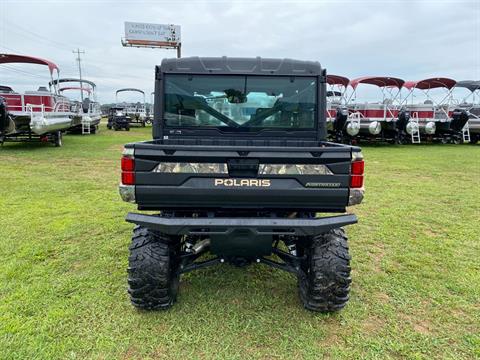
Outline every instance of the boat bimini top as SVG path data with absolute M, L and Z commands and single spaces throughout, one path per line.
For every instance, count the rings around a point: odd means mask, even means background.
M 398 116 L 400 101 L 399 102 L 400 91 L 405 82 L 403 79 L 393 77 L 377 76 L 367 76 L 351 80 L 349 84 L 353 90 L 348 99 L 348 105 L 350 110 L 363 120 L 376 121 L 394 121 Z M 372 85 L 378 87 L 381 91 L 383 97 L 381 101 L 372 103 L 364 102 L 354 102 L 354 95 L 356 97 L 357 89 L 360 84 Z
M 50 74 L 51 82 L 54 82 L 53 75 L 56 70 L 57 77 L 57 81 L 59 77 L 59 69 L 57 65 L 51 61 L 40 58 L 30 56 L 20 55 L 14 54 L 0 53 L 0 64 L 15 63 L 35 64 L 44 65 L 48 67 Z M 58 88 L 54 87 L 54 92 L 57 93 L 57 89 Z
M 146 100 L 144 91 L 141 90 L 136 88 L 125 88 L 117 90 L 115 94 L 116 104 L 119 105 L 118 98 L 118 94 L 122 92 L 136 92 L 141 93 L 143 97 L 143 101 L 142 105 L 139 109 L 138 106 L 134 104 L 130 104 L 130 107 L 127 103 L 125 107 L 127 113 L 133 113 L 131 112 L 138 113 L 145 113 L 145 108 Z
M 452 90 L 456 86 L 456 81 L 449 78 L 439 77 L 437 78 L 431 78 L 415 81 L 408 81 L 403 85 L 409 92 L 405 99 L 406 106 L 413 118 L 424 119 L 430 119 L 433 121 L 447 121 L 451 118 Z M 430 95 L 430 91 L 434 89 L 443 89 L 446 91 L 446 95 L 438 101 Z M 414 95 L 415 90 L 420 90 L 424 95 L 425 99 L 423 103 L 413 103 Z M 408 102 L 409 96 L 411 100 L 409 104 Z
M 85 92 L 89 94 L 89 96 L 92 91 L 92 89 L 83 87 L 63 87 L 59 89 L 59 92 L 61 92 L 69 90 L 77 90 Z

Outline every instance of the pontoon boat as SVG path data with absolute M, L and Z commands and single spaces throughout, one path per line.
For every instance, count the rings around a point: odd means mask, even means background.
M 410 113 L 410 118 L 405 127 L 405 131 L 409 134 L 413 143 L 420 142 L 422 135 L 427 139 L 434 140 L 458 142 L 461 138 L 461 131 L 468 120 L 466 113 L 460 109 L 456 109 L 452 101 L 452 88 L 457 84 L 455 80 L 447 78 L 431 78 L 418 81 L 407 81 L 404 86 L 409 92 L 405 99 L 405 109 Z M 421 97 L 422 101 L 417 101 L 416 98 Z M 437 89 L 436 94 L 432 90 Z
M 404 83 L 404 80 L 392 77 L 383 77 L 378 76 L 374 77 L 362 77 L 350 81 L 350 85 L 353 90 L 348 99 L 349 121 L 354 129 L 354 124 L 359 127 L 358 135 L 348 134 L 360 138 L 372 140 L 373 139 L 394 141 L 397 137 L 397 130 L 395 124 L 399 116 L 400 100 L 400 91 Z M 360 84 L 377 86 L 381 93 L 382 100 L 373 102 L 361 101 L 357 98 L 358 94 L 358 88 Z
M 480 139 L 480 80 L 475 81 L 473 80 L 466 80 L 464 81 L 460 81 L 456 83 L 455 88 L 464 88 L 468 90 L 468 94 L 462 98 L 461 102 L 458 102 L 457 107 L 467 112 L 469 119 L 463 130 L 463 140 L 466 142 L 477 143 Z
M 61 78 L 63 79 L 54 80 L 48 84 L 51 86 L 54 85 L 58 85 L 62 83 L 78 83 L 80 86 L 68 86 L 59 90 L 63 91 L 70 90 L 75 90 L 89 94 L 85 97 L 81 96 L 81 101 L 73 101 L 72 110 L 75 114 L 74 120 L 70 129 L 70 131 L 80 131 L 84 134 L 96 133 L 98 129 L 101 118 L 101 107 L 96 98 L 96 84 L 89 80 L 73 78 Z
M 51 92 L 45 87 L 40 87 L 35 91 L 27 91 L 23 94 L 18 93 L 8 86 L 0 86 L 0 96 L 3 100 L 0 123 L 0 143 L 6 141 L 36 141 L 51 142 L 58 146 L 62 146 L 62 132 L 71 127 L 72 115 L 70 108 L 70 103 L 67 98 L 59 94 L 56 85 Z M 0 64 L 14 63 L 35 64 L 44 65 L 48 67 L 52 80 L 55 71 L 58 79 L 59 71 L 58 66 L 47 60 L 34 57 L 11 54 L 0 54 Z

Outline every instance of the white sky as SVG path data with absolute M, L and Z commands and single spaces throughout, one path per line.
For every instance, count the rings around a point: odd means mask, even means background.
M 182 56 L 207 56 L 284 57 L 320 61 L 329 73 L 343 75 L 352 78 L 368 75 L 386 75 L 412 80 L 437 76 L 450 77 L 458 80 L 480 79 L 480 0 L 464 1 L 352 1 L 150 1 L 46 1 L 0 0 L 0 52 L 17 53 L 41 57 L 51 60 L 59 66 L 63 77 L 78 76 L 73 48 L 85 50 L 83 65 L 83 77 L 97 83 L 100 102 L 114 102 L 116 88 L 137 87 L 147 92 L 147 102 L 153 89 L 154 67 L 162 58 L 177 56 L 174 50 L 126 48 L 121 46 L 120 39 L 124 33 L 124 21 L 155 23 L 172 23 L 182 25 Z M 32 90 L 48 82 L 48 70 L 38 65 L 9 65 L 10 70 L 0 65 L 0 84 L 12 86 L 16 91 Z M 133 93 L 128 98 L 126 93 L 120 100 L 139 101 L 139 97 Z M 30 73 L 13 72 L 11 68 Z

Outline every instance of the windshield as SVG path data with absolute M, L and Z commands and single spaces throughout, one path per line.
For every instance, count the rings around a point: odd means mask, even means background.
M 244 76 L 194 75 L 186 75 L 168 74 L 165 78 L 165 125 L 171 127 L 216 127 L 225 130 L 233 129 L 246 130 L 256 130 L 272 128 L 279 129 L 315 129 L 316 102 L 317 94 L 316 77 Z

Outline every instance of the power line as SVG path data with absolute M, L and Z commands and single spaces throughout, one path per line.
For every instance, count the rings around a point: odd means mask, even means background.
M 0 47 L 14 52 L 19 52 L 17 50 L 7 47 L 3 45 L 0 45 Z
M 55 40 L 53 40 L 37 33 L 35 33 L 25 28 L 20 26 L 17 24 L 11 23 L 10 21 L 6 20 L 10 27 L 14 27 L 25 33 L 29 34 L 31 37 L 35 37 L 44 41 L 50 42 L 50 43 L 60 47 L 64 49 L 64 50 L 68 48 L 70 46 L 68 45 L 63 43 Z M 19 34 L 18 31 L 17 34 Z
M 11 71 L 28 75 L 33 76 L 39 78 L 45 79 L 46 77 L 47 76 L 42 76 L 37 74 L 31 73 L 23 70 L 12 68 L 6 65 L 2 64 L 0 67 L 6 70 L 7 70 Z

